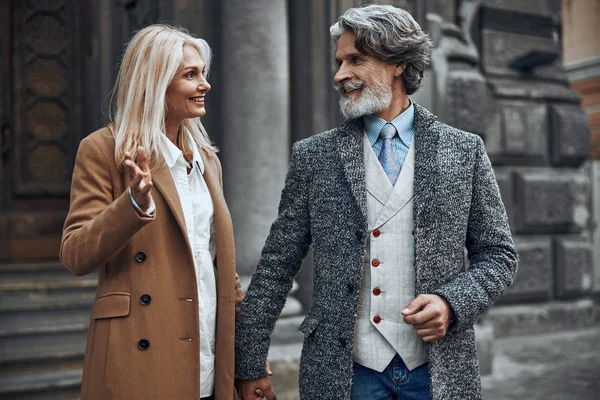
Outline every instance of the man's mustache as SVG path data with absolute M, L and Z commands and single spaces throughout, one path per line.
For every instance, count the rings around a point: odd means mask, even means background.
M 334 84 L 334 88 L 341 94 L 343 94 L 349 91 L 354 90 L 361 89 L 365 86 L 365 82 L 361 80 L 353 82 L 348 82 L 341 84 Z

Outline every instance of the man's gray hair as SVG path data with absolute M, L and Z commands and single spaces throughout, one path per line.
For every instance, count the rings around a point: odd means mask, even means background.
M 406 10 L 388 5 L 368 5 L 363 7 L 352 8 L 346 11 L 330 29 L 330 33 L 336 45 L 344 32 L 351 31 L 356 35 L 355 48 L 360 52 L 392 64 L 407 64 L 402 76 L 403 76 L 407 94 L 414 94 L 422 84 L 424 69 L 429 63 L 432 43 L 428 34 L 422 31 L 419 25 Z

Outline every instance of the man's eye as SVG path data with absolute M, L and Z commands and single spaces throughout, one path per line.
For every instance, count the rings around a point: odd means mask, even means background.
M 355 64 L 360 61 L 359 57 L 353 56 L 351 59 L 351 63 L 354 64 Z

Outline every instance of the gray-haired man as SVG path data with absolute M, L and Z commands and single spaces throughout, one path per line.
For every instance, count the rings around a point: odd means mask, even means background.
M 272 227 L 239 315 L 236 336 L 236 373 L 238 393 L 243 400 L 258 398 L 257 389 L 274 399 L 264 368 L 271 334 L 301 262 L 312 243 L 314 254 L 313 306 L 300 327 L 305 336 L 300 368 L 300 395 L 302 399 L 481 399 L 481 391 L 473 324 L 511 282 L 517 267 L 517 256 L 492 168 L 480 137 L 441 124 L 432 114 L 408 99 L 420 87 L 431 46 L 429 38 L 406 11 L 389 6 L 373 5 L 349 10 L 329 29 L 336 44 L 337 73 L 333 79 L 340 93 L 340 107 L 347 121 L 337 128 L 295 144 L 277 218 Z M 465 271 L 463 252 L 467 248 L 471 266 Z

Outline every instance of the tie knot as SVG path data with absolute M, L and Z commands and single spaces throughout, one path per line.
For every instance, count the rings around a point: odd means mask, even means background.
M 389 123 L 387 123 L 382 129 L 379 135 L 383 139 L 391 139 L 396 133 L 396 129 L 393 124 Z

